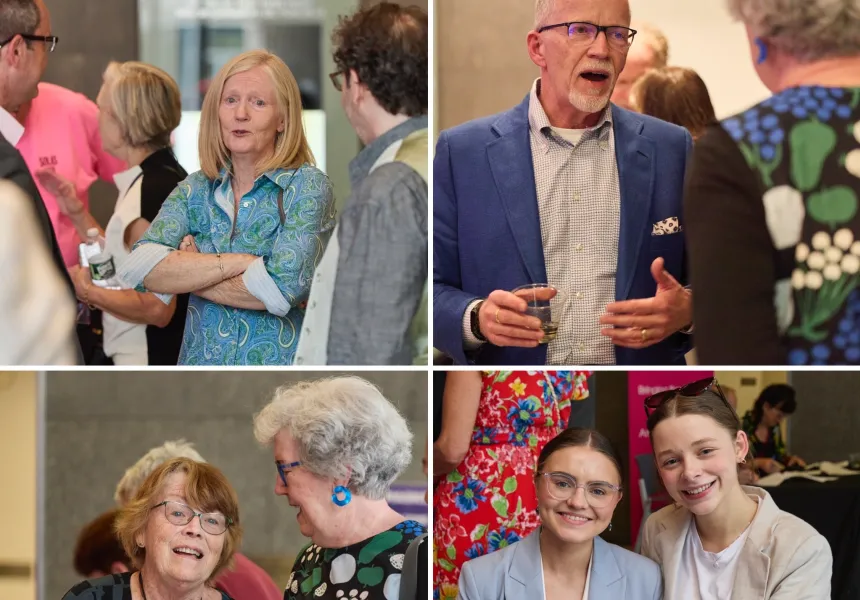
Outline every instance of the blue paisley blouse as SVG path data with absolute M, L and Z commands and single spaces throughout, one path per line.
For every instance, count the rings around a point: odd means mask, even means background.
M 243 274 L 243 281 L 249 292 L 260 300 L 268 310 L 249 310 L 218 304 L 191 294 L 178 365 L 287 365 L 293 362 L 304 314 L 302 304 L 308 296 L 314 272 L 334 227 L 335 209 L 331 183 L 323 172 L 308 164 L 296 169 L 279 169 L 260 174 L 251 190 L 240 200 L 234 224 L 234 197 L 229 174 L 223 169 L 218 179 L 209 180 L 201 170 L 188 176 L 167 199 L 145 235 L 138 241 L 121 274 L 128 284 L 141 288 L 144 277 L 170 252 L 177 249 L 184 236 L 192 234 L 200 253 L 245 253 L 260 256 Z M 282 190 L 283 216 L 277 199 Z M 167 302 L 170 296 L 159 295 Z

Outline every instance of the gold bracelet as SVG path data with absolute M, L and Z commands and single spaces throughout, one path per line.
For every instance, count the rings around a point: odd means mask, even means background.
M 217 253 L 216 256 L 218 257 L 220 272 L 221 270 L 222 280 L 225 278 L 225 274 L 222 260 L 221 253 Z

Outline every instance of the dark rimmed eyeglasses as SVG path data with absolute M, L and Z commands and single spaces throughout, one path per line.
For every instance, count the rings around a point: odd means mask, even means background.
M 195 511 L 190 507 L 184 504 L 174 501 L 164 501 L 152 507 L 153 510 L 161 506 L 165 507 L 165 516 L 169 523 L 180 526 L 186 526 L 195 516 L 199 518 L 201 527 L 204 531 L 213 535 L 222 535 L 233 522 L 233 520 L 219 512 L 211 513 L 199 513 Z
M 328 74 L 335 88 L 338 92 L 342 91 L 343 87 L 343 78 L 345 73 L 342 71 L 339 71 Z
M 537 31 L 539 33 L 556 28 L 565 27 L 569 38 L 575 43 L 579 43 L 588 44 L 593 43 L 601 32 L 605 33 L 609 45 L 617 49 L 626 49 L 630 46 L 637 31 L 623 26 L 602 26 L 588 22 L 565 22 L 540 27 Z
M 678 388 L 662 391 L 647 397 L 644 401 L 645 412 L 647 417 L 663 404 L 677 395 L 688 397 L 694 397 L 699 396 L 708 391 L 713 389 L 716 394 L 731 411 L 735 412 L 729 403 L 719 385 L 716 378 L 710 377 L 684 385 Z
M 281 481 L 285 487 L 288 487 L 287 475 L 294 469 L 302 465 L 301 461 L 297 461 L 288 463 L 281 461 L 275 461 Z
M 41 42 L 49 44 L 48 52 L 53 52 L 60 39 L 56 36 L 43 36 L 27 34 L 16 34 L 1 42 L 0 43 L 0 48 L 6 45 L 13 40 L 16 36 L 20 36 L 24 40 Z

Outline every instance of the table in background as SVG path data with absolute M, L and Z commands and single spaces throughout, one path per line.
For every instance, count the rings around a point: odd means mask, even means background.
M 779 508 L 804 520 L 826 538 L 833 554 L 832 600 L 855 600 L 860 598 L 860 475 L 839 478 L 833 482 L 820 483 L 800 478 L 787 480 L 779 486 L 766 488 Z

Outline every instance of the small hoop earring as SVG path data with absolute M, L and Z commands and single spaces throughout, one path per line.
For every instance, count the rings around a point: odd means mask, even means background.
M 768 50 L 767 46 L 761 38 L 757 37 L 753 40 L 759 51 L 759 56 L 756 60 L 757 64 L 763 64 L 767 59 L 768 54 Z
M 332 501 L 338 506 L 345 506 L 350 503 L 351 499 L 351 493 L 349 489 L 343 486 L 339 486 L 334 487 L 334 492 L 332 495 Z M 343 498 L 338 498 L 338 494 L 343 494 Z

